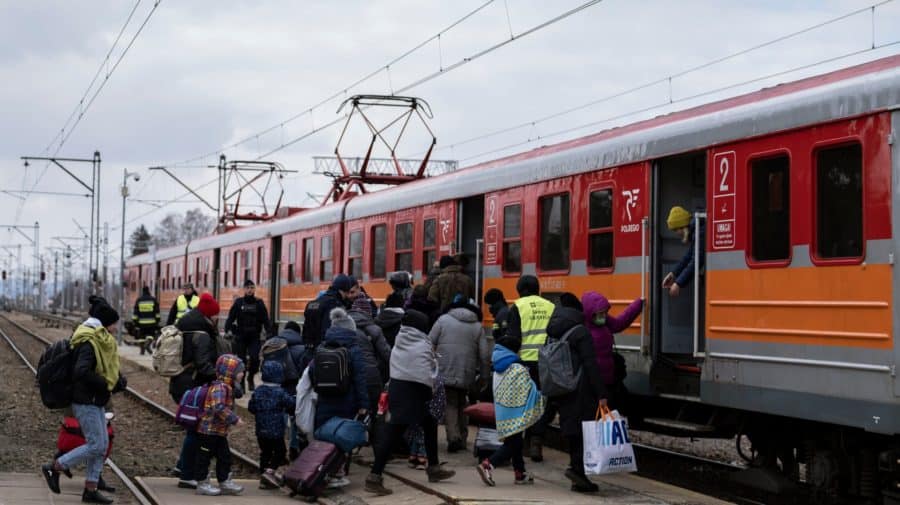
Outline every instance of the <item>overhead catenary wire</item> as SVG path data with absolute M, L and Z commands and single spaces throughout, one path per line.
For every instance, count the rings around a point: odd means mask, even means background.
M 197 162 L 216 155 L 224 151 L 233 149 L 279 129 L 307 115 L 312 116 L 315 110 L 338 98 L 345 97 L 350 90 L 371 79 L 381 73 L 389 70 L 390 66 L 395 65 L 405 59 L 433 41 L 440 40 L 440 37 L 496 1 L 497 0 L 487 0 L 438 32 L 367 74 L 323 99 L 278 123 L 257 132 L 247 135 L 239 140 L 213 151 L 178 162 L 166 164 L 166 166 L 175 167 Z M 323 128 L 317 129 L 313 122 L 313 130 L 319 131 Z
M 393 91 L 394 95 L 403 93 L 472 62 L 509 44 L 537 32 L 603 1 L 604 0 L 589 0 L 548 20 L 533 26 L 518 34 L 514 34 L 510 38 L 492 45 L 441 69 L 416 80 Z M 258 159 L 263 159 L 297 143 L 325 129 L 335 125 L 346 119 L 349 113 L 324 125 L 303 134 L 261 155 Z
M 527 121 L 468 138 L 442 146 L 436 147 L 435 151 L 452 150 L 471 143 L 491 138 L 525 128 L 529 128 L 541 123 L 555 119 L 656 86 L 667 83 L 671 86 L 672 80 L 706 69 L 727 61 L 732 60 L 770 46 L 780 43 L 861 14 L 866 13 L 884 5 L 894 2 L 896 0 L 883 0 L 792 32 L 717 58 L 641 84 L 618 92 Z M 674 103 L 669 89 L 669 102 Z M 873 39 L 872 49 L 877 49 Z
M 836 56 L 777 72 L 700 92 L 673 100 L 668 99 L 653 105 L 615 115 L 607 118 L 552 132 L 545 135 L 510 144 L 461 159 L 460 163 L 473 160 L 530 144 L 539 140 L 544 140 L 584 129 L 598 126 L 602 124 L 658 109 L 675 104 L 693 100 L 757 82 L 820 66 L 881 49 L 900 45 L 900 40 L 896 40 L 863 49 L 849 52 Z
M 71 127 L 64 133 L 52 156 L 57 155 L 74 132 L 93 104 L 134 44 L 138 37 L 143 31 L 160 4 L 162 0 L 155 0 L 152 7 L 111 68 L 106 73 L 102 80 L 86 104 L 82 105 L 86 96 L 88 95 L 100 72 L 108 62 L 109 58 L 119 41 L 125 29 L 130 22 L 135 10 L 140 3 L 139 0 L 133 9 L 115 41 L 95 76 L 76 109 L 81 109 Z M 50 165 L 49 161 L 31 186 L 32 191 L 39 185 Z M 19 220 L 24 202 L 17 209 L 15 222 Z M 55 143 L 55 140 L 51 144 Z

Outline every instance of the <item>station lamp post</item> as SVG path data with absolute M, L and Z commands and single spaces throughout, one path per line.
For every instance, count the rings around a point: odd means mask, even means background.
M 120 315 L 117 338 L 120 345 L 123 337 L 124 319 L 126 313 L 125 292 L 125 285 L 126 281 L 125 274 L 125 264 L 124 255 L 126 244 L 125 245 L 126 211 L 126 201 L 129 194 L 129 189 L 127 185 L 128 177 L 133 178 L 136 183 L 141 179 L 139 173 L 130 172 L 126 169 L 123 169 L 123 183 L 121 188 L 122 202 L 121 242 L 120 257 L 120 281 L 119 285 L 120 293 L 120 303 L 119 311 Z

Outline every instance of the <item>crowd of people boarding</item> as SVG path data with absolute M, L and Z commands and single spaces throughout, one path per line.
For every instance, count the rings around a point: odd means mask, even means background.
M 375 457 L 365 481 L 365 491 L 379 495 L 391 494 L 383 479 L 386 463 L 399 453 L 407 457 L 410 467 L 421 468 L 430 483 L 454 478 L 455 470 L 440 463 L 439 425 L 444 424 L 447 453 L 469 450 L 471 441 L 465 407 L 480 400 L 494 401 L 497 432 L 503 446 L 474 466 L 486 485 L 495 486 L 494 468 L 512 462 L 515 484 L 535 483 L 525 466 L 526 451 L 532 462 L 542 462 L 543 440 L 548 426 L 558 415 L 561 434 L 568 439 L 570 464 L 565 473 L 575 492 L 591 493 L 598 489 L 583 472 L 581 421 L 593 420 L 598 407 L 624 403 L 623 368 L 614 355 L 613 335 L 630 327 L 645 303 L 639 298 L 614 317 L 609 299 L 594 291 L 558 294 L 557 303 L 542 297 L 538 278 L 529 274 L 519 277 L 513 304 L 500 289 L 489 289 L 479 301 L 463 256 L 444 256 L 417 286 L 408 272 L 396 272 L 389 277 L 391 291 L 379 306 L 356 279 L 343 273 L 335 276 L 328 289 L 307 305 L 302 325 L 291 320 L 279 332 L 248 279 L 225 322 L 230 350 L 223 348 L 218 322 L 220 307 L 211 293 L 198 294 L 188 285 L 168 316 L 180 335 L 179 369 L 169 377 L 169 394 L 182 407 L 202 391 L 196 424 L 185 430 L 180 457 L 173 471 L 180 486 L 202 495 L 240 494 L 244 489 L 232 479 L 228 435 L 231 428 L 242 423 L 234 400 L 250 394 L 248 410 L 255 418 L 255 434 L 259 444 L 260 488 L 285 486 L 285 467 L 302 458 L 316 440 L 332 441 L 345 456 L 327 477 L 329 487 L 347 485 L 350 455 L 357 446 L 372 445 Z M 51 490 L 59 493 L 59 477 L 76 464 L 86 464 L 84 502 L 111 503 L 111 498 L 98 491 L 99 472 L 107 446 L 103 409 L 112 393 L 124 388 L 115 340 L 109 333 L 119 316 L 104 300 L 92 298 L 91 317 L 77 329 L 71 343 L 77 357 L 72 408 L 88 441 L 83 449 L 66 454 L 41 467 Z M 559 397 L 541 393 L 538 353 L 547 341 L 567 341 L 578 376 L 577 388 Z M 159 311 L 156 301 L 144 300 L 141 309 Z M 159 322 L 158 315 L 141 313 L 141 322 Z M 164 346 L 165 330 L 156 345 Z M 493 323 L 484 326 L 487 313 Z

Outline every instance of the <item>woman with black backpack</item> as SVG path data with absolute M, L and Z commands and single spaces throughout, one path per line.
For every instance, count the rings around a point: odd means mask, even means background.
M 50 463 L 42 466 L 41 470 L 51 491 L 60 495 L 59 478 L 61 473 L 68 473 L 70 467 L 84 463 L 86 468 L 85 486 L 82 496 L 82 502 L 108 504 L 114 501 L 98 491 L 98 483 L 109 441 L 104 406 L 109 402 L 111 394 L 125 389 L 127 382 L 120 372 L 120 365 L 116 340 L 112 333 L 120 316 L 102 297 L 90 296 L 90 302 L 89 318 L 76 329 L 70 341 L 73 366 L 71 380 L 73 385 L 72 408 L 86 440 L 85 444 L 72 450 Z

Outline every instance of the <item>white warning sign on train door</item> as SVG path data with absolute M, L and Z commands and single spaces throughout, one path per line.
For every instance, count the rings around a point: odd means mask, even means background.
M 712 173 L 713 195 L 711 210 L 708 214 L 711 218 L 712 232 L 712 246 L 713 250 L 730 249 L 735 248 L 736 224 L 736 158 L 734 150 L 729 152 L 718 153 L 714 156 Z

